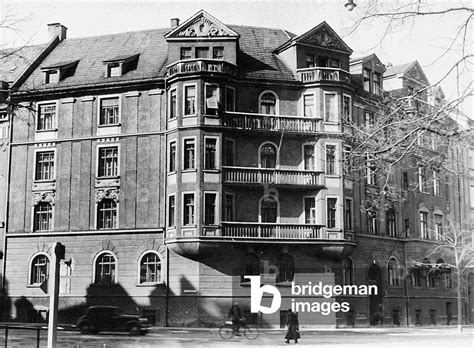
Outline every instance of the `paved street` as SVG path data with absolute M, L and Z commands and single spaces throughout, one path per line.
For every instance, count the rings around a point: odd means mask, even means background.
M 244 347 L 251 346 L 268 347 L 289 346 L 283 341 L 284 330 L 261 330 L 258 338 L 254 341 L 250 341 L 243 337 L 234 338 L 228 341 L 222 340 L 215 329 L 200 329 L 158 328 L 144 336 L 130 336 L 126 334 L 108 333 L 96 335 L 82 335 L 75 331 L 62 331 L 58 333 L 58 347 L 98 347 L 102 348 L 113 347 Z M 436 348 L 441 347 L 458 348 L 474 348 L 474 327 L 469 327 L 461 334 L 457 333 L 455 328 L 392 328 L 368 329 L 302 331 L 302 338 L 297 346 L 326 347 L 378 347 L 395 347 Z M 36 347 L 36 333 L 16 330 L 11 332 L 8 339 L 8 347 Z M 41 347 L 46 347 L 46 331 L 41 334 Z

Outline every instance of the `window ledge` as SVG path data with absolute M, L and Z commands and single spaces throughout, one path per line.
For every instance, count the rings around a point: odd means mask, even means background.
M 34 182 L 35 183 L 52 183 L 56 182 L 56 178 L 52 179 L 39 180 L 35 179 Z
M 189 169 L 184 169 L 183 168 L 182 173 L 193 172 L 197 172 L 197 169 L 196 168 L 193 168 Z
M 53 132 L 57 132 L 58 130 L 57 128 L 53 128 L 51 129 L 46 129 L 38 130 L 37 128 L 36 133 L 44 133 Z
M 118 285 L 119 284 L 115 282 L 113 283 L 94 283 L 90 284 L 90 286 L 95 287 L 114 287 Z
M 154 282 L 144 283 L 139 283 L 135 284 L 137 288 L 138 287 L 153 287 L 159 285 L 164 285 L 164 282 L 162 281 L 158 282 Z
M 41 284 L 27 284 L 26 287 L 29 288 L 40 288 L 41 286 Z
M 190 114 L 188 115 L 183 115 L 182 118 L 186 118 L 195 117 L 198 115 L 196 114 Z
M 95 176 L 96 180 L 113 179 L 119 179 L 120 177 L 120 175 L 116 175 L 118 176 L 104 176 L 100 177 L 96 176 L 96 178 Z
M 176 175 L 177 173 L 177 171 L 171 171 L 173 172 L 168 172 L 167 174 L 168 176 L 172 175 Z
M 219 169 L 205 169 L 202 171 L 209 173 L 219 173 L 222 171 Z
M 214 118 L 219 118 L 219 115 L 213 114 L 206 114 L 208 113 L 204 114 L 205 117 Z
M 121 125 L 121 123 L 116 123 L 118 124 L 108 124 L 104 125 L 98 124 L 98 128 L 116 127 L 120 127 Z
M 323 120 L 324 124 L 338 125 L 341 123 L 337 121 L 324 120 L 324 122 Z

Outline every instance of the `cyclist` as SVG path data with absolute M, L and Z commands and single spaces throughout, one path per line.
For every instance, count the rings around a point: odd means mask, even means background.
M 240 328 L 241 323 L 244 319 L 240 308 L 237 302 L 234 302 L 229 312 L 229 317 L 233 324 L 233 329 L 235 333 L 236 336 L 240 336 L 239 330 Z

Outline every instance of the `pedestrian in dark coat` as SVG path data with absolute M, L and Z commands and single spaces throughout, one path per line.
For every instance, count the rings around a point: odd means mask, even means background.
M 287 319 L 287 323 L 288 329 L 285 337 L 286 341 L 286 343 L 291 343 L 288 341 L 293 340 L 297 343 L 298 343 L 298 339 L 300 338 L 299 328 L 299 324 L 297 315 L 290 309 L 288 309 Z

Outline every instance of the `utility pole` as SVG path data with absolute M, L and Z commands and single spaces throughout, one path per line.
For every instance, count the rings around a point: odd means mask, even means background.
M 60 260 L 65 258 L 65 246 L 58 242 L 55 242 L 53 245 L 52 262 L 50 264 L 50 274 L 52 277 L 49 282 L 50 304 L 49 314 L 48 331 L 48 341 L 47 348 L 55 348 L 57 341 L 57 328 L 58 306 L 59 285 L 60 265 Z

